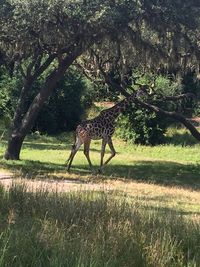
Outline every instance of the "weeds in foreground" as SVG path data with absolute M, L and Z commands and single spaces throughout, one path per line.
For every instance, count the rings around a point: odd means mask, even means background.
M 141 267 L 146 266 L 167 267 L 200 266 L 200 220 L 187 219 L 178 213 L 158 208 L 151 209 L 146 202 L 145 207 L 133 201 L 123 198 L 115 198 L 115 193 L 93 192 L 81 192 L 62 194 L 44 191 L 28 192 L 24 185 L 13 185 L 7 192 L 1 187 L 0 194 L 0 227 L 1 231 L 0 240 L 0 266 L 35 266 L 104 267 L 130 266 Z

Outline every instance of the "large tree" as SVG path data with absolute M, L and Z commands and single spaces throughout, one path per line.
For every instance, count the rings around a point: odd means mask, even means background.
M 23 0 L 1 0 L 0 17 L 2 27 L 0 31 L 0 62 L 10 68 L 10 72 L 19 71 L 23 78 L 23 85 L 12 123 L 8 145 L 5 155 L 5 159 L 19 159 L 20 152 L 23 141 L 44 103 L 51 94 L 57 82 L 64 74 L 67 69 L 82 55 L 86 54 L 91 49 L 97 54 L 106 69 L 100 68 L 108 84 L 112 82 L 108 75 L 108 69 L 119 70 L 118 76 L 123 78 L 129 68 L 139 64 L 148 67 L 172 68 L 177 70 L 182 67 L 187 68 L 195 64 L 199 58 L 199 4 L 197 0 L 186 1 L 132 0 L 104 1 L 100 0 L 88 1 L 81 0 L 71 1 L 62 0 L 44 1 L 37 0 L 33 1 Z M 39 79 L 41 75 L 45 76 L 44 83 L 30 105 L 27 105 L 33 83 Z M 117 89 L 123 90 L 121 82 L 111 84 Z
M 7 159 L 18 159 L 23 141 L 26 136 L 44 103 L 51 94 L 56 84 L 77 57 L 84 53 L 90 46 L 101 40 L 111 32 L 122 29 L 129 23 L 132 18 L 132 13 L 129 11 L 134 9 L 135 1 L 122 1 L 118 4 L 114 5 L 109 1 L 66 1 L 62 0 L 48 1 L 21 1 L 15 0 L 13 1 L 3 1 L 1 8 L 1 23 L 2 27 L 0 36 L 1 62 L 4 62 L 11 72 L 15 71 L 19 71 L 23 78 L 23 85 L 12 123 L 8 146 L 4 157 Z M 30 105 L 27 107 L 27 100 L 30 96 L 31 89 L 33 84 L 41 75 L 45 75 L 44 83 Z M 125 19 L 121 20 L 122 16 Z

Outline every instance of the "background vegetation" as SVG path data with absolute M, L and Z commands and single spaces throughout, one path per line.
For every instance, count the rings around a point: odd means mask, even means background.
M 168 267 L 200 267 L 200 208 L 199 149 L 200 133 L 186 117 L 199 116 L 199 98 L 200 22 L 199 18 L 200 8 L 198 0 L 182 1 L 129 0 L 111 1 L 95 0 L 91 1 L 41 0 L 1 0 L 0 13 L 0 155 L 0 161 L 0 266 L 48 266 L 93 267 L 101 266 Z M 117 154 L 101 175 L 97 174 L 100 157 L 100 141 L 93 141 L 91 148 L 91 157 L 95 169 L 90 173 L 83 153 L 77 154 L 71 173 L 67 173 L 64 163 L 70 151 L 73 140 L 72 134 L 67 132 L 75 129 L 78 122 L 88 114 L 96 116 L 99 111 L 94 102 L 112 101 L 117 102 L 134 92 L 136 96 L 130 106 L 119 118 L 114 144 Z M 178 124 L 172 126 L 170 119 L 174 119 L 188 128 L 195 139 Z
M 93 92 L 91 88 L 91 83 L 85 79 L 83 75 L 74 68 L 71 68 L 65 75 L 58 83 L 51 97 L 45 104 L 39 115 L 37 120 L 33 126 L 32 131 L 37 131 L 41 133 L 56 134 L 65 131 L 70 131 L 74 130 L 76 125 L 84 116 L 86 109 L 91 106 Z M 1 91 L 0 100 L 0 118 L 5 124 L 8 127 L 14 114 L 17 104 L 17 100 L 19 96 L 21 88 L 21 77 L 16 74 L 11 77 L 6 70 L 2 68 L 0 76 L 0 93 Z M 32 100 L 38 92 L 42 81 L 38 81 L 35 85 L 33 89 L 31 98 L 27 100 L 26 105 L 30 105 Z
M 33 126 L 32 131 L 38 131 L 39 133 L 56 134 L 66 131 L 73 131 L 81 120 L 86 118 L 92 107 L 97 99 L 99 102 L 106 101 L 113 101 L 113 103 L 120 101 L 116 93 L 111 90 L 107 87 L 103 88 L 101 84 L 99 85 L 92 84 L 80 71 L 75 68 L 71 68 L 57 84 L 52 96 L 46 102 Z M 165 142 L 165 133 L 167 128 L 173 121 L 162 117 L 153 112 L 139 108 L 133 104 L 119 117 L 117 124 L 117 135 L 124 140 L 139 144 L 148 144 L 153 145 Z M 167 96 L 172 96 L 183 93 L 192 93 L 197 97 L 196 101 L 190 99 L 176 102 L 164 102 L 155 100 L 158 107 L 164 108 L 170 110 L 176 110 L 190 116 L 194 115 L 198 115 L 198 98 L 199 84 L 193 76 L 193 73 L 187 74 L 183 80 L 169 76 L 159 75 L 156 76 L 150 73 L 143 75 L 134 70 L 134 74 L 139 76 L 138 82 L 145 84 L 150 84 L 153 79 L 155 83 L 155 90 L 158 95 Z M 0 98 L 0 118 L 4 123 L 6 127 L 8 127 L 17 105 L 17 99 L 20 93 L 21 85 L 21 78 L 16 74 L 11 77 L 5 69 L 1 67 Z M 41 85 L 40 80 L 35 84 L 31 99 L 26 100 L 28 106 L 30 103 L 37 93 Z M 97 109 L 92 114 L 94 118 L 101 110 Z M 131 91 L 138 90 L 134 83 L 131 86 Z
M 199 70 L 199 32 L 200 28 L 199 17 L 199 6 L 197 2 L 192 0 L 190 4 L 177 2 L 170 0 L 164 2 L 152 1 L 123 0 L 119 1 L 105 1 L 97 0 L 92 2 L 84 1 L 73 1 L 55 0 L 50 2 L 45 0 L 41 5 L 39 0 L 32 2 L 25 0 L 21 1 L 15 0 L 2 0 L 0 15 L 1 28 L 0 37 L 0 66 L 6 69 L 8 73 L 20 82 L 17 104 L 14 109 L 10 131 L 8 146 L 3 157 L 8 160 L 19 160 L 22 145 L 26 136 L 34 126 L 40 112 L 54 91 L 58 83 L 64 76 L 67 71 L 72 71 L 71 67 L 75 66 L 82 70 L 84 74 L 95 82 L 103 82 L 116 93 L 128 97 L 131 77 L 136 68 L 141 68 L 143 74 L 149 71 L 155 74 L 170 74 L 170 81 L 173 77 L 183 77 L 188 71 L 193 72 L 197 77 Z M 181 115 L 160 109 L 156 104 L 152 95 L 147 92 L 148 100 L 135 98 L 133 102 L 138 106 L 162 115 L 173 118 L 184 124 L 196 138 L 200 140 L 200 133 Z M 143 134 L 142 143 L 155 143 L 155 137 L 153 141 L 146 140 L 151 134 L 143 126 L 137 133 L 142 130 Z M 50 131 L 55 132 L 57 127 L 54 122 Z M 50 118 L 55 109 L 51 108 L 50 112 L 46 112 Z M 167 100 L 164 94 L 161 100 Z M 76 120 L 81 115 L 75 114 Z M 161 129 L 161 125 L 155 127 Z M 80 95 L 77 91 L 78 99 Z M 66 124 L 61 121 L 61 125 Z M 136 142 L 140 142 L 138 137 Z

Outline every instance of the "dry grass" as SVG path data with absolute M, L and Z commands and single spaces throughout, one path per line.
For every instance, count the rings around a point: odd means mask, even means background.
M 10 178 L 6 177 L 0 181 L 6 188 L 10 188 L 13 184 L 13 182 L 19 184 L 25 184 L 29 192 L 30 191 L 36 191 L 42 188 L 51 192 L 55 192 L 60 193 L 72 191 L 94 191 L 115 192 L 116 199 L 124 198 L 128 199 L 135 203 L 146 206 L 146 203 L 153 208 L 158 208 L 167 209 L 178 212 L 190 218 L 200 219 L 200 195 L 198 191 L 191 190 L 175 187 L 169 187 L 152 184 L 144 183 L 133 182 L 133 181 L 128 182 L 125 180 L 105 180 L 107 181 L 98 180 L 98 183 L 90 181 L 82 181 L 78 179 L 72 180 L 73 179 L 57 180 L 42 180 L 36 179 L 32 180 L 24 178 Z
M 117 191 L 81 191 L 62 193 L 46 191 L 43 187 L 34 192 L 29 192 L 24 184 L 19 185 L 12 185 L 6 193 L 1 187 L 0 194 L 0 210 L 1 214 L 0 225 L 1 234 L 0 239 L 0 267 L 15 267 L 31 266 L 74 267 L 119 267 L 123 266 L 130 267 L 183 267 L 187 266 L 196 267 L 200 264 L 199 250 L 200 242 L 200 221 L 188 219 L 181 211 L 162 207 L 162 203 L 157 202 L 157 206 L 152 207 L 148 199 L 135 199 L 130 196 L 123 196 Z M 153 185 L 140 185 L 135 184 L 135 190 L 143 190 L 151 195 Z

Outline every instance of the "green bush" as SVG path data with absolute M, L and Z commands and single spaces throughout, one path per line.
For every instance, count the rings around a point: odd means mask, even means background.
M 38 131 L 42 133 L 55 134 L 64 131 L 69 131 L 74 130 L 75 127 L 84 115 L 85 108 L 92 104 L 92 98 L 93 88 L 89 82 L 74 68 L 70 68 L 64 76 L 58 83 L 52 95 L 45 104 L 40 113 L 33 127 L 33 131 Z M 0 118 L 5 121 L 8 121 L 8 125 L 13 116 L 22 85 L 22 78 L 16 71 L 11 78 L 8 74 L 5 69 L 0 69 Z M 34 84 L 26 104 L 28 107 L 33 99 L 36 95 L 43 82 L 43 77 Z
M 118 124 L 116 131 L 117 136 L 127 141 L 130 141 L 137 144 L 150 145 L 162 144 L 165 140 L 165 132 L 167 128 L 171 122 L 169 119 L 158 116 L 157 114 L 148 110 L 139 108 L 134 105 L 132 105 L 119 117 Z M 182 89 L 181 81 L 177 80 L 173 80 L 168 77 L 158 75 L 155 80 L 155 86 L 154 90 L 156 93 L 156 95 L 171 96 L 181 93 Z M 156 99 L 152 98 L 153 103 L 161 108 L 168 110 L 178 110 L 181 103 L 175 103 L 163 101 L 159 101 L 155 98 Z M 153 78 L 153 74 L 146 74 L 141 77 L 138 81 L 140 83 L 151 84 Z
M 0 119 L 4 124 L 6 128 L 8 128 L 10 124 L 11 119 L 14 113 L 14 110 L 17 103 L 19 92 L 19 87 L 20 89 L 22 85 L 21 80 L 21 78 L 16 74 L 11 77 L 8 72 L 5 68 L 1 67 L 0 70 Z
M 166 130 L 167 126 L 167 123 L 161 118 L 160 118 L 154 113 L 144 110 L 140 110 L 135 107 L 134 106 L 131 110 L 127 110 L 124 114 L 119 117 L 118 124 L 116 131 L 117 136 L 127 141 L 130 141 L 137 144 L 149 145 L 153 145 L 160 144 L 164 142 L 164 134 Z
M 69 131 L 74 130 L 77 124 L 81 119 L 84 115 L 84 111 L 86 106 L 90 105 L 91 101 L 90 97 L 87 93 L 87 86 L 83 76 L 73 69 L 70 69 L 65 75 L 58 83 L 52 95 L 47 103 L 45 104 L 38 117 L 33 130 L 38 130 L 39 132 L 53 134 L 64 131 Z

